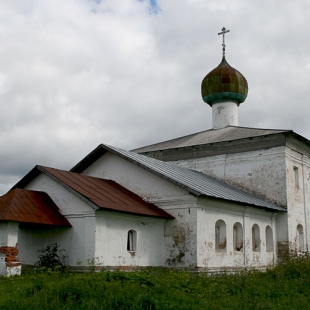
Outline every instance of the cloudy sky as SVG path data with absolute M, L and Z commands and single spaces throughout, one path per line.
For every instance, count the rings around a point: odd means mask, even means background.
M 247 78 L 249 85 L 249 96 L 239 109 L 239 125 L 243 126 L 282 129 L 290 129 L 310 139 L 310 99 L 309 94 L 310 72 L 310 32 L 307 26 L 310 15 L 310 0 L 304 0 L 252 0 L 97 0 L 13 0 L 0 1 L 0 196 L 4 193 L 37 164 L 64 169 L 69 169 L 102 142 L 126 149 L 131 149 L 211 128 L 211 108 L 202 101 L 200 93 L 200 84 L 204 76 L 221 62 L 221 37 L 216 34 L 225 26 L 231 31 L 226 36 L 226 58 L 229 64 L 237 69 Z

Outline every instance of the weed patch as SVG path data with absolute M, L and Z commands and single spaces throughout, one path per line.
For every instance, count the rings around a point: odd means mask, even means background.
M 310 284 L 308 280 L 310 272 L 310 260 L 308 256 L 290 258 L 282 264 L 265 272 L 248 271 L 232 275 L 225 274 L 209 276 L 203 273 L 195 274 L 185 271 L 170 271 L 163 269 L 149 269 L 145 271 L 128 272 L 114 271 L 104 271 L 100 273 L 76 274 L 52 272 L 0 278 L 0 309 L 7 309 L 93 309 L 164 309 L 294 309 L 310 309 Z
M 65 249 L 59 249 L 59 245 L 56 243 L 48 246 L 44 249 L 37 251 L 41 254 L 38 255 L 38 260 L 35 265 L 41 271 L 60 271 L 62 272 L 67 270 L 67 261 L 68 257 L 65 253 Z

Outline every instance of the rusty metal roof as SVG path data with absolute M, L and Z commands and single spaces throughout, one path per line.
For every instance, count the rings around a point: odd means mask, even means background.
M 0 197 L 0 221 L 14 221 L 23 223 L 40 224 L 58 226 L 66 226 L 70 227 L 71 225 L 64 216 L 60 213 L 58 208 L 49 195 L 43 192 L 21 189 L 16 188 L 12 190 Z
M 72 192 L 86 203 L 97 209 L 117 211 L 141 215 L 172 219 L 173 217 L 169 214 L 156 206 L 145 201 L 137 195 L 111 180 L 102 179 L 83 175 L 58 169 L 40 166 L 37 166 L 18 183 L 13 187 L 24 186 L 40 172 L 45 174 L 64 187 L 68 190 Z
M 144 153 L 156 151 L 200 145 L 231 141 L 270 135 L 284 133 L 293 133 L 293 130 L 260 129 L 256 128 L 239 127 L 229 126 L 224 128 L 218 129 L 212 129 L 189 135 L 166 141 L 135 149 L 133 151 L 137 153 Z
M 165 162 L 130 151 L 126 151 L 115 147 L 101 144 L 92 152 L 82 160 L 79 164 L 72 168 L 73 171 L 81 172 L 93 163 L 94 159 L 99 156 L 94 153 L 103 154 L 108 151 L 118 156 L 161 177 L 186 190 L 190 193 L 197 196 L 206 196 L 240 203 L 273 210 L 281 211 L 285 211 L 285 209 L 247 192 L 240 190 L 229 184 L 200 172 Z

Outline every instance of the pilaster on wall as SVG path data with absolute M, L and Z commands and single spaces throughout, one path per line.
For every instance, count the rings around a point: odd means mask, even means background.
M 18 234 L 18 230 L 19 222 L 1 222 L 0 225 L 0 266 L 0 275 L 10 276 L 13 275 L 19 275 L 21 272 L 21 264 L 18 259 L 17 256 L 19 252 L 17 248 Z
M 250 255 L 252 251 L 251 252 L 252 242 L 250 236 L 252 236 L 252 229 L 250 223 L 250 214 L 246 212 L 244 212 L 243 215 L 243 235 L 244 237 L 243 244 L 244 262 L 243 260 L 244 267 L 246 267 L 250 265 L 251 260 Z

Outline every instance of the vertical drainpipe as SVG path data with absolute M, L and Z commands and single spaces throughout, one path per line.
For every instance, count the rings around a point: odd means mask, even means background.
M 245 227 L 245 211 L 243 211 L 243 263 L 245 268 L 246 266 L 246 249 L 245 244 L 246 246 L 245 238 L 246 234 Z
M 307 222 L 308 224 L 307 217 L 307 207 L 306 200 L 305 185 L 306 181 L 305 183 L 304 163 L 304 159 L 305 155 L 303 155 L 302 158 L 302 173 L 303 191 L 303 196 L 304 214 L 304 229 L 305 233 L 306 247 L 306 251 L 308 251 L 308 231 Z
M 273 266 L 275 266 L 275 260 L 277 264 L 278 263 L 278 259 L 277 242 L 277 227 L 276 222 L 278 214 L 274 212 L 272 215 L 271 220 L 272 233 L 273 245 Z
M 224 157 L 225 158 L 224 163 L 224 180 L 226 183 L 226 168 L 227 158 L 227 154 L 225 154 Z

